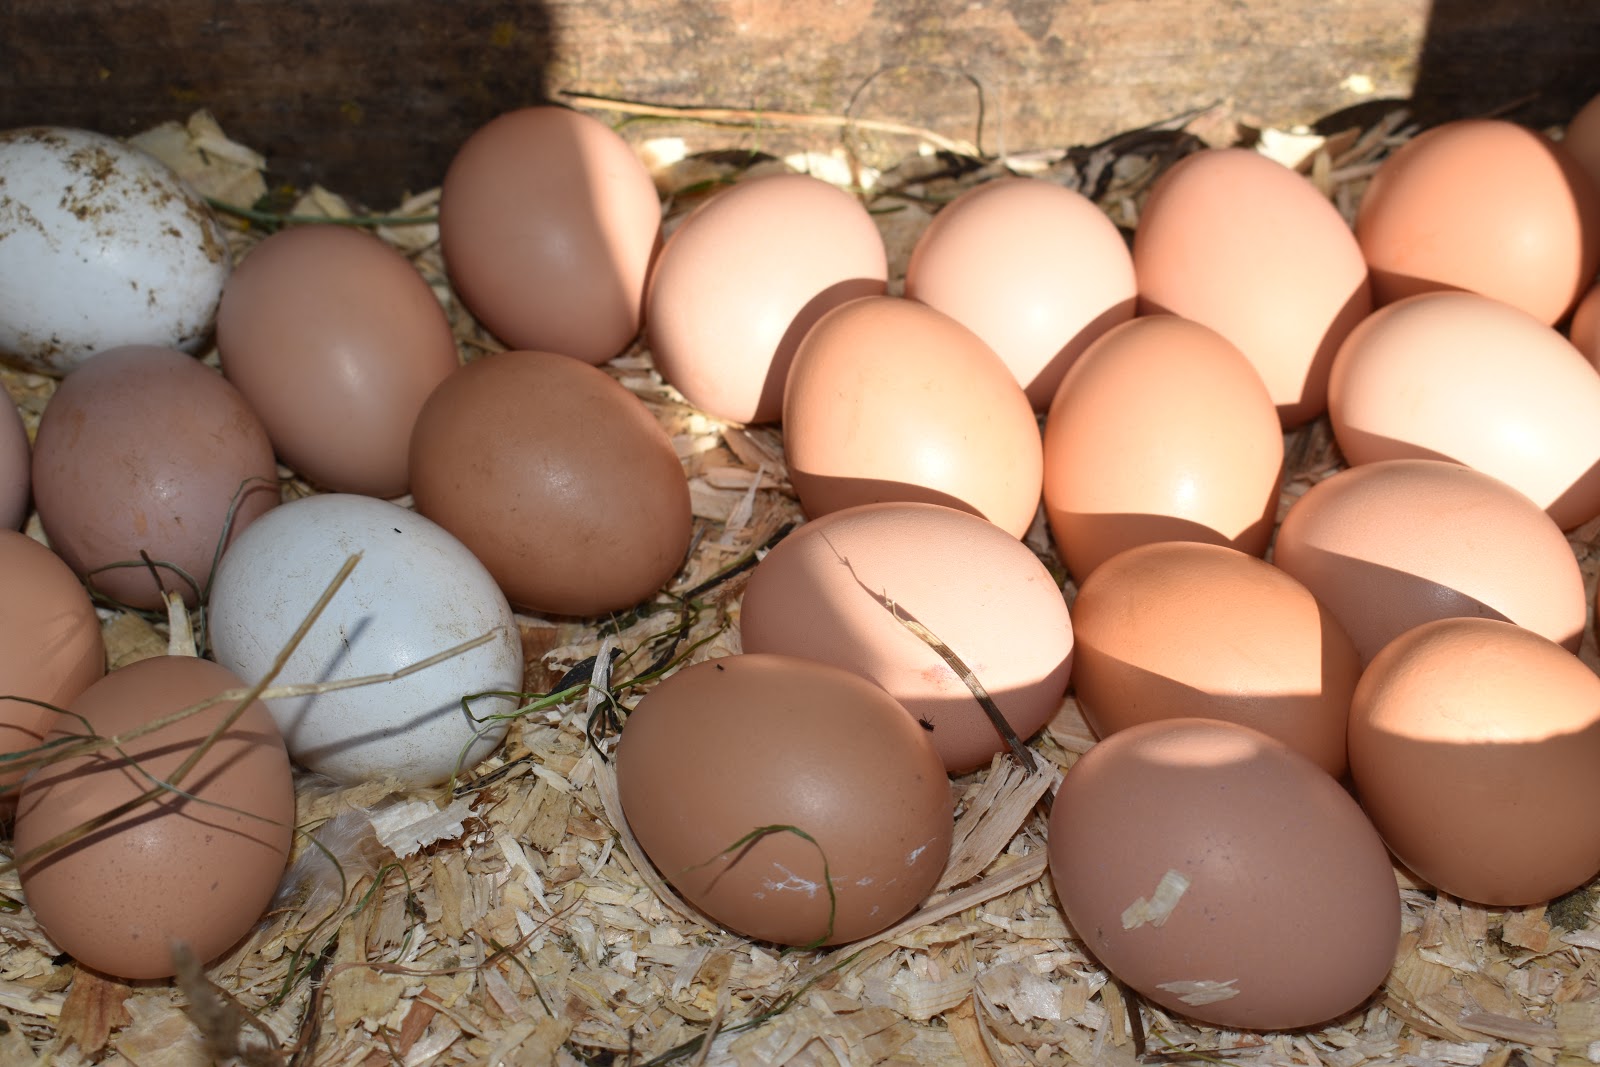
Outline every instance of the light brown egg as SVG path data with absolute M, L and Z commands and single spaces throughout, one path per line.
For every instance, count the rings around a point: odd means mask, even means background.
M 933 743 L 905 710 L 874 684 L 837 667 L 778 655 L 740 655 L 700 662 L 666 679 L 645 696 L 627 719 L 615 756 L 620 800 L 629 826 L 658 870 L 690 903 L 730 929 L 757 939 L 789 945 L 842 944 L 878 933 L 910 913 L 934 887 L 948 859 L 953 826 L 949 783 Z
M 1439 618 L 1482 617 L 1514 622 L 1576 651 L 1585 625 L 1587 605 L 1579 566 L 1560 528 L 1532 500 L 1492 476 L 1454 463 L 1419 458 L 1373 462 L 1338 473 L 1312 487 L 1292 505 L 1279 527 L 1273 562 L 1307 587 L 1339 619 L 1367 664 L 1387 642 L 1414 627 Z
M 976 185 L 940 210 L 914 247 L 906 270 L 905 293 L 959 320 L 990 345 L 1012 371 L 1036 410 L 1046 410 L 1064 373 L 1099 335 L 1135 314 L 1136 290 L 1133 261 L 1124 238 L 1104 212 L 1088 197 L 1045 179 L 1006 178 Z
M 174 973 L 171 942 L 184 941 L 200 961 L 214 960 L 250 931 L 273 896 L 283 872 L 294 830 L 295 802 L 289 759 L 269 712 L 256 701 L 220 736 L 179 783 L 186 796 L 169 793 L 111 821 L 98 832 L 20 864 L 25 901 L 53 941 L 82 964 L 122 979 L 162 978 Z M 54 762 L 25 785 L 18 806 L 14 847 L 21 858 L 86 821 L 106 814 L 149 791 L 152 779 L 168 780 L 235 707 L 225 702 L 123 744 L 120 754 L 108 749 Z M 139 661 L 105 676 L 73 701 L 70 708 L 101 736 L 123 734 L 243 684 L 217 663 L 189 657 L 158 657 Z M 82 735 L 84 722 L 59 716 L 52 736 Z
M 595 365 L 622 352 L 639 331 L 646 276 L 660 233 L 660 203 L 652 179 L 627 142 L 599 120 L 560 106 L 535 106 L 504 113 L 474 133 L 459 149 L 444 177 L 439 210 L 441 245 L 453 287 L 475 316 L 509 348 L 553 351 Z
M 27 701 L 39 701 L 62 708 L 105 673 L 105 653 L 99 621 L 87 594 L 69 567 L 46 547 L 18 532 L 0 529 L 0 585 L 7 593 L 0 601 L 0 697 L 21 697 L 25 700 L 0 699 L 0 754 L 11 754 L 40 746 L 56 713 Z M 20 772 L 0 773 L 1 800 L 14 802 L 15 794 L 9 790 L 21 776 Z
M 1561 143 L 1589 177 L 1596 189 L 1600 191 L 1600 94 L 1586 102 L 1567 124 Z
M 1600 260 L 1600 194 L 1568 151 L 1539 133 L 1504 120 L 1465 119 L 1428 129 L 1404 144 L 1382 163 L 1363 196 L 1354 231 L 1371 270 L 1375 300 L 1380 306 L 1420 292 L 1461 288 L 1512 304 L 1548 325 L 1559 321 L 1593 279 Z
M 1016 734 L 1025 741 L 1058 711 L 1072 664 L 1073 630 L 1063 595 L 1046 568 L 1019 540 L 978 516 L 936 505 L 900 502 L 865 505 L 837 511 L 806 523 L 769 552 L 751 574 L 741 605 L 740 632 L 744 651 L 788 654 L 841 666 L 876 683 L 897 699 L 928 733 L 949 772 L 960 774 L 986 764 L 1007 745 L 965 681 L 933 647 L 904 623 L 911 619 L 945 644 L 972 671 Z
M 1042 458 L 1037 422 L 1023 390 L 1004 363 L 977 335 L 945 314 L 918 302 L 894 297 L 866 297 L 837 308 L 820 319 L 803 340 L 790 370 L 784 401 L 784 443 L 791 481 L 808 516 L 814 517 L 854 505 L 885 501 L 916 501 L 941 504 L 983 516 L 1020 539 L 1031 523 L 1039 504 Z
M 424 405 L 413 430 L 410 462 L 415 509 L 450 532 L 483 562 L 514 606 L 555 614 L 589 616 L 635 605 L 657 591 L 682 565 L 693 526 L 687 482 L 668 435 L 641 401 L 602 370 L 554 353 L 501 352 L 471 361 L 443 382 Z
M 31 448 L 21 416 L 4 389 L 0 389 L 0 529 L 18 529 L 23 525 L 29 512 Z
M 253 248 L 229 279 L 218 311 L 217 334 L 223 371 L 260 417 L 279 457 L 302 477 L 332 491 L 394 498 L 407 492 L 409 439 L 414 419 L 428 395 L 458 364 L 454 340 L 442 306 L 418 271 L 398 251 L 372 235 L 336 224 L 283 229 Z
M 1128 547 L 1156 541 L 1181 540 L 1223 544 L 1257 556 L 1265 551 L 1271 532 L 1283 461 L 1282 435 L 1272 400 L 1256 371 L 1235 346 L 1211 329 L 1174 315 L 1142 317 L 1111 330 L 1085 352 L 1061 383 L 1045 426 L 1045 506 L 1054 540 L 1074 577 L 1081 583 L 1100 563 Z
M 1393 869 L 1382 842 L 1349 794 L 1311 761 L 1271 738 L 1242 726 L 1201 718 L 1137 724 L 1098 743 L 1071 768 L 1055 799 L 1049 825 L 1050 870 L 1070 927 L 1110 972 L 1162 1008 L 1228 1029 L 1282 1030 L 1317 1025 L 1358 1007 L 1386 979 L 1399 941 L 1401 910 Z
M 888 270 L 884 246 L 875 222 L 857 198 L 816 178 L 798 173 L 752 178 L 716 194 L 681 223 L 664 246 L 652 272 L 646 296 L 646 327 L 652 356 L 662 376 L 698 408 L 720 418 L 743 423 L 772 422 L 781 416 L 786 375 L 802 337 L 824 313 L 852 298 L 884 294 Z
M 1600 869 L 1600 678 L 1567 650 L 1523 628 L 1490 619 L 1457 618 L 1427 623 L 1396 638 L 1375 657 L 1357 687 L 1350 717 L 1350 767 L 1360 800 L 1392 851 L 1419 876 L 1452 895 L 1495 907 L 1535 905 L 1580 887 Z
M 1568 333 L 1571 343 L 1582 353 L 1592 366 L 1600 368 L 1600 284 L 1590 288 L 1580 301 L 1573 314 Z
M 1167 541 L 1135 547 L 1108 559 L 1084 581 L 1072 608 L 1078 641 L 1073 683 L 1079 706 L 1100 738 L 1142 722 L 1184 717 L 1215 718 L 1257 729 L 1298 751 L 1337 779 L 1346 769 L 1345 717 L 1362 665 L 1354 646 L 1332 613 L 1298 582 L 1264 560 L 1218 545 Z
M 1424 293 L 1380 309 L 1357 327 L 1341 349 L 1331 377 L 1330 416 L 1339 447 L 1351 465 L 1405 457 L 1452 460 L 1493 475 L 1535 500 L 1565 530 L 1579 525 L 1600 512 L 1600 375 L 1562 335 L 1518 309 L 1472 292 Z
M 1133 247 L 1141 313 L 1168 312 L 1202 323 L 1231 341 L 1250 361 L 1265 382 L 1283 426 L 1293 427 L 1316 417 L 1326 406 L 1327 377 L 1336 351 L 1350 329 L 1372 308 L 1366 263 L 1348 225 L 1322 193 L 1300 174 L 1251 150 L 1232 148 L 1195 152 L 1172 167 L 1154 184 L 1142 209 Z
M 103 352 L 67 376 L 50 399 L 36 435 L 32 471 L 35 504 L 52 547 L 92 589 L 140 610 L 162 607 L 161 588 L 181 593 L 193 607 L 224 544 L 279 501 L 276 461 L 265 430 L 238 390 L 212 369 L 177 350 L 148 346 L 130 346 Z M 141 552 L 151 557 L 161 585 L 141 562 Z

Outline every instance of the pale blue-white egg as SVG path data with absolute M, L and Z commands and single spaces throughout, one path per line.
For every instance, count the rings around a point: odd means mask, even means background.
M 287 503 L 250 525 L 227 550 L 214 575 L 209 606 L 209 630 L 214 658 L 249 682 L 261 678 L 351 554 L 361 558 L 276 678 L 275 685 L 295 685 L 391 674 L 488 633 L 488 642 L 404 677 L 363 686 L 267 700 L 292 756 L 300 765 L 346 783 L 391 776 L 416 788 L 433 785 L 469 771 L 499 746 L 517 702 L 507 695 L 464 700 L 485 693 L 515 693 L 522 689 L 523 662 L 518 628 L 509 605 L 487 570 L 457 539 L 427 518 L 390 502 L 349 494 L 325 494 Z

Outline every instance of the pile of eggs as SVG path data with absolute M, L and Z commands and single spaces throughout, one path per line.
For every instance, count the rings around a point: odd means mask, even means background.
M 255 923 L 289 852 L 294 763 L 346 783 L 386 777 L 419 789 L 449 780 L 497 750 L 523 683 L 515 610 L 588 619 L 647 602 L 680 570 L 694 534 L 687 483 L 671 442 L 645 404 L 599 368 L 643 334 L 657 370 L 693 407 L 729 423 L 781 422 L 789 480 L 809 520 L 762 557 L 739 610 L 741 653 L 683 666 L 644 695 L 615 745 L 616 781 L 629 828 L 669 884 L 713 921 L 761 941 L 814 946 L 869 938 L 909 915 L 939 882 L 952 848 L 951 776 L 978 769 L 1052 720 L 1069 689 L 1100 741 L 1067 772 L 1049 814 L 1050 871 L 1072 930 L 1112 973 L 1162 1007 L 1232 1029 L 1312 1026 L 1358 1006 L 1388 974 L 1401 928 L 1393 856 L 1441 890 L 1495 907 L 1540 903 L 1583 884 L 1600 866 L 1600 678 L 1575 656 L 1590 607 L 1566 533 L 1600 513 L 1600 108 L 1597 101 L 1559 143 L 1502 120 L 1459 121 L 1421 133 L 1374 174 L 1353 230 L 1307 178 L 1245 148 L 1196 151 L 1156 180 L 1131 242 L 1084 196 L 1041 179 L 1005 178 L 972 188 L 937 213 L 893 296 L 882 236 L 858 198 L 799 173 L 750 178 L 713 194 L 664 237 L 655 185 L 625 141 L 593 118 L 548 106 L 501 115 L 465 142 L 442 181 L 439 233 L 451 287 L 505 349 L 461 362 L 438 298 L 403 256 L 360 230 L 302 225 L 267 236 L 229 274 L 221 232 L 192 193 L 117 141 L 71 130 L 0 134 L 6 195 L 38 200 L 32 243 L 0 233 L 0 352 L 28 370 L 63 375 L 30 447 L 19 420 L 0 418 L 0 575 L 24 594 L 0 604 L 0 706 L 8 753 L 65 746 L 30 776 L 10 775 L 24 890 L 49 934 L 83 963 L 132 979 L 171 974 L 170 938 L 215 958 Z M 173 594 L 205 608 L 213 662 L 170 656 L 106 674 L 88 585 L 104 601 L 159 610 Z M 1279 516 L 1287 432 L 1326 414 L 1349 467 L 1316 483 Z M 378 685 L 243 701 L 244 681 L 380 677 L 465 643 L 460 655 Z M 61 845 L 60 834 L 151 792 L 129 762 L 181 784 L 92 836 Z M 104 869 L 160 895 L 165 905 L 102 910 Z M 1023 540 L 1041 509 L 1076 601 Z M 303 636 L 300 623 L 347 557 L 361 560 Z M 323 492 L 280 504 L 278 462 Z M 53 553 L 20 533 L 31 498 Z M 196 360 L 213 316 L 221 373 Z M 86 731 L 126 739 L 117 750 L 81 744 Z M 686 767 L 709 779 L 707 792 L 681 788 Z

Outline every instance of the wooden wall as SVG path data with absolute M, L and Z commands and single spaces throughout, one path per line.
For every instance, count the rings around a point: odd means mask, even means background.
M 909 122 L 970 141 L 976 134 L 980 86 L 984 103 L 983 148 L 1066 147 L 1219 101 L 1242 119 L 1281 124 L 1307 121 L 1368 100 L 1411 96 L 1430 118 L 1500 109 L 1531 122 L 1558 122 L 1600 88 L 1600 3 L 1595 0 L 1108 0 L 641 0 L 3 0 L 0 4 L 0 127 L 37 123 L 73 124 L 122 135 L 208 106 L 230 134 L 267 154 L 277 175 L 300 185 L 315 180 L 380 204 L 437 183 L 453 149 L 467 133 L 496 113 L 566 88 L 662 103 L 852 113 Z M 694 147 L 731 142 L 734 134 L 689 127 Z

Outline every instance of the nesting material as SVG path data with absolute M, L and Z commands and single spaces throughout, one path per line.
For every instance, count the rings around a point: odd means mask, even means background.
M 125 985 L 64 960 L 24 906 L 0 911 L 0 1063 L 196 1065 L 220 1061 L 254 1064 L 921 1064 L 1169 1063 L 1502 1065 L 1600 1062 L 1600 929 L 1594 884 L 1544 907 L 1491 911 L 1438 894 L 1398 869 L 1405 922 L 1391 978 L 1362 1008 L 1317 1030 L 1287 1034 L 1221 1032 L 1140 1004 L 1090 958 L 1065 924 L 1047 873 L 1042 798 L 1093 740 L 1071 700 L 1030 747 L 1038 766 L 1029 772 L 1008 754 L 951 784 L 959 818 L 950 864 L 930 898 L 914 915 L 867 942 L 821 951 L 783 951 L 722 932 L 672 895 L 619 822 L 609 752 L 619 711 L 633 704 L 666 662 L 736 653 L 739 596 L 747 569 L 781 531 L 800 520 L 775 429 L 732 427 L 693 411 L 655 375 L 638 347 L 604 368 L 650 406 L 668 432 L 689 479 L 697 532 L 690 561 L 668 588 L 686 601 L 657 600 L 600 628 L 554 618 L 519 615 L 531 694 L 499 754 L 452 788 L 410 795 L 383 781 L 344 788 L 309 776 L 298 782 L 297 851 L 274 905 L 247 939 L 208 967 L 186 966 L 177 982 Z M 870 199 L 900 270 L 932 207 L 999 173 L 1031 173 L 1092 195 L 1122 227 L 1135 226 L 1144 189 L 1179 151 L 1198 142 L 1188 128 L 1227 126 L 1213 114 L 1128 133 L 1097 146 L 969 160 L 958 145 L 935 145 L 872 177 Z M 259 158 L 202 115 L 141 140 L 238 211 L 228 232 L 237 255 L 261 237 Z M 1400 114 L 1332 138 L 1263 135 L 1264 146 L 1308 175 L 1349 220 L 1376 161 L 1413 132 Z M 450 294 L 437 245 L 436 190 L 401 204 L 373 230 L 411 258 L 443 303 L 468 358 L 499 349 Z M 1342 465 L 1324 419 L 1285 436 L 1289 475 L 1278 510 Z M 655 177 L 673 221 L 738 165 L 665 155 Z M 115 664 L 166 651 L 168 625 L 106 612 L 105 632 Z M 0 376 L 32 432 L 54 382 L 5 370 Z M 1185 889 L 1170 873 L 1122 917 L 1125 924 L 1160 923 Z M 328 190 L 313 189 L 288 208 L 293 215 L 348 219 L 356 209 Z M 1593 597 L 1600 519 L 1569 535 Z M 1183 991 L 1196 1004 L 1232 995 L 1225 981 Z M 839 123 L 809 122 L 827 156 Z M 21 899 L 15 873 L 0 875 L 0 894 Z M 1043 540 L 1032 538 L 1057 576 L 1064 572 Z M 1596 664 L 1592 632 L 1580 653 Z

